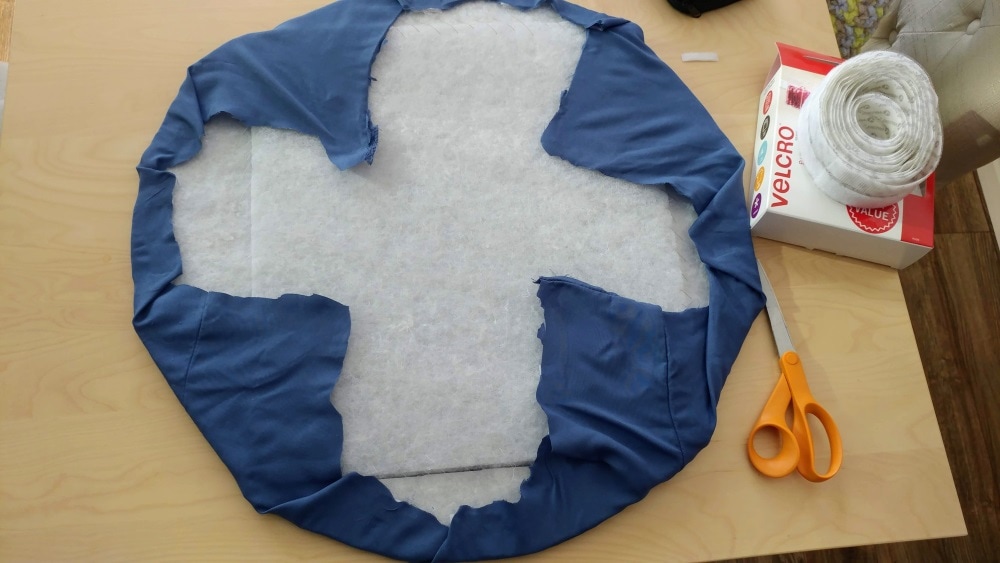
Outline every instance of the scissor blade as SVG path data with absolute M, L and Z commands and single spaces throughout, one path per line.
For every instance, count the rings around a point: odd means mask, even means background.
M 779 354 L 779 356 L 783 356 L 787 352 L 794 350 L 789 333 L 773 289 L 761 264 L 758 259 L 757 263 L 763 291 L 766 297 L 766 307 L 769 320 Z

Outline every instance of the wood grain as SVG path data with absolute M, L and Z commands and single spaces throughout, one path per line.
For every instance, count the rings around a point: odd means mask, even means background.
M 0 61 L 9 61 L 9 52 L 13 15 L 14 0 L 0 0 Z
M 920 349 L 941 427 L 947 437 L 949 457 L 956 472 L 962 475 L 958 485 L 967 520 L 970 524 L 970 539 L 981 542 L 978 549 L 973 542 L 955 542 L 967 548 L 969 556 L 994 557 L 1000 550 L 1000 459 L 1000 414 L 996 407 L 1000 398 L 1000 293 L 1000 257 L 994 236 L 989 231 L 965 234 L 945 234 L 938 236 L 934 256 L 918 263 L 912 272 L 907 272 L 908 283 L 906 298 L 915 315 L 914 330 L 927 335 Z
M 186 66 L 222 42 L 242 33 L 267 29 L 326 0 L 246 0 L 237 11 L 225 1 L 96 0 L 84 3 L 37 0 L 19 3 L 10 58 L 17 71 L 9 86 L 3 143 L 0 147 L 0 470 L 0 560 L 195 560 L 376 559 L 273 518 L 256 515 L 174 397 L 130 328 L 129 228 L 136 183 L 134 167 L 183 77 Z M 682 473 L 601 526 L 533 558 L 563 561 L 648 561 L 708 559 L 964 534 L 965 529 L 898 278 L 887 268 L 761 240 L 756 247 L 774 282 L 817 396 L 839 421 L 847 446 L 845 466 L 835 479 L 818 486 L 795 477 L 774 481 L 759 476 L 749 467 L 743 451 L 746 435 L 775 380 L 775 350 L 764 316 L 757 320 L 729 379 L 719 407 L 719 426 L 712 443 Z M 837 51 L 823 3 L 744 2 L 695 20 L 678 15 L 662 1 L 592 1 L 584 4 L 634 20 L 644 28 L 648 42 L 692 88 L 744 156 L 751 152 L 757 96 L 778 40 L 833 54 Z M 718 51 L 719 64 L 682 64 L 682 51 Z
M 991 227 L 986 208 L 981 196 L 981 189 L 977 181 L 976 175 L 970 173 L 956 180 L 935 194 L 935 235 L 946 234 L 984 232 L 991 232 Z

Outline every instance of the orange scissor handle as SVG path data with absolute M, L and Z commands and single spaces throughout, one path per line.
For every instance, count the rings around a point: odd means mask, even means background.
M 788 351 L 780 359 L 781 369 L 790 391 L 793 417 L 792 431 L 800 448 L 800 456 L 797 468 L 802 476 L 811 482 L 822 482 L 834 476 L 842 465 L 842 442 L 839 430 L 831 415 L 814 399 L 808 386 L 799 356 L 794 351 Z M 821 423 L 827 435 L 830 449 L 830 464 L 826 472 L 820 473 L 816 469 L 814 444 L 807 417 L 810 414 L 816 417 Z
M 788 351 L 779 359 L 782 375 L 751 432 L 748 442 L 748 452 L 752 463 L 762 474 L 773 477 L 783 477 L 797 469 L 802 476 L 812 482 L 823 482 L 835 475 L 841 466 L 843 453 L 841 436 L 833 419 L 825 409 L 815 401 L 808 387 L 800 359 L 794 351 Z M 814 445 L 807 417 L 810 413 L 821 422 L 828 437 L 831 457 L 829 467 L 826 472 L 820 473 L 816 470 Z M 774 428 L 779 434 L 781 449 L 773 458 L 764 458 L 755 451 L 753 441 L 757 432 L 764 428 Z M 790 406 L 792 410 L 793 418 L 791 429 L 786 423 L 785 414 Z
M 785 415 L 791 401 L 791 392 L 784 376 L 780 376 L 778 381 L 762 412 L 752 428 L 747 444 L 749 458 L 752 464 L 758 471 L 767 476 L 778 478 L 786 476 L 795 471 L 799 463 L 800 453 L 796 437 L 786 424 Z M 755 449 L 754 440 L 757 433 L 767 428 L 772 429 L 777 432 L 781 449 L 777 454 L 769 458 L 761 456 Z

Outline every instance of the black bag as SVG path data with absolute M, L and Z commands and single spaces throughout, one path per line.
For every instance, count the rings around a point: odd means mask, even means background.
M 677 10 L 683 13 L 696 18 L 701 16 L 703 13 L 730 5 L 739 0 L 668 0 L 669 4 Z

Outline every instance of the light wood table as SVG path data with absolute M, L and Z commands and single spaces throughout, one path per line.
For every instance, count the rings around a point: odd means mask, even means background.
M 321 0 L 92 0 L 19 0 L 16 7 L 6 119 L 0 153 L 0 560 L 355 560 L 366 555 L 273 517 L 257 516 L 172 394 L 130 327 L 132 288 L 129 259 L 130 218 L 138 181 L 133 169 L 182 81 L 185 67 L 228 38 L 269 27 L 325 3 Z M 796 476 L 774 481 L 757 475 L 745 459 L 744 440 L 776 377 L 776 355 L 764 315 L 756 322 L 723 393 L 715 439 L 685 470 L 635 505 L 595 529 L 535 557 L 562 561 L 659 561 L 705 559 L 965 534 L 965 527 L 896 273 L 886 268 L 761 240 L 756 245 L 775 285 L 816 394 L 838 420 L 847 449 L 843 469 L 832 481 L 814 485 Z M 634 20 L 645 29 L 647 41 L 687 82 L 743 154 L 750 156 L 759 90 L 773 59 L 775 39 L 835 55 L 835 44 L 824 1 L 751 0 L 696 20 L 675 14 L 663 0 L 620 2 L 590 0 L 582 3 Z M 684 51 L 717 51 L 719 63 L 680 63 Z

